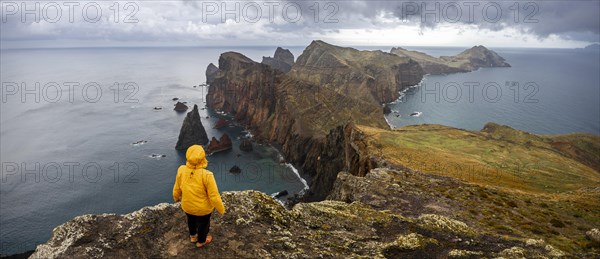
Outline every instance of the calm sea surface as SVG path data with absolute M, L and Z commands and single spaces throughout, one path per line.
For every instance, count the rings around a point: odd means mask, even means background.
M 395 112 L 385 116 L 389 123 L 395 127 L 417 124 L 440 124 L 472 130 L 481 130 L 487 121 L 508 125 L 517 129 L 540 134 L 561 134 L 579 132 L 600 134 L 600 52 L 558 49 L 497 49 L 496 52 L 506 59 L 512 68 L 483 68 L 474 72 L 445 75 L 427 75 L 419 86 L 408 90 L 405 96 L 391 106 Z M 449 49 L 434 48 L 418 50 L 437 55 L 455 55 L 463 49 Z M 416 112 L 422 113 L 419 117 L 409 115 Z
M 1 66 L 3 99 L 0 111 L 2 178 L 0 184 L 0 254 L 11 254 L 33 249 L 36 245 L 49 239 L 53 228 L 78 215 L 90 213 L 125 213 L 162 202 L 172 202 L 172 188 L 178 166 L 185 162 L 185 154 L 174 149 L 185 113 L 173 112 L 174 98 L 204 107 L 206 87 L 193 87 L 205 82 L 205 69 L 210 62 L 217 64 L 220 53 L 232 50 L 238 51 L 258 61 L 264 56 L 272 56 L 275 47 L 258 48 L 122 48 L 2 50 Z M 255 189 L 269 194 L 286 190 L 292 195 L 303 190 L 306 186 L 289 165 L 279 164 L 280 156 L 275 148 L 254 144 L 254 152 L 239 151 L 239 139 L 247 135 L 243 127 L 233 126 L 218 130 L 211 128 L 222 115 L 200 109 L 203 124 L 210 138 L 227 133 L 234 141 L 232 150 L 209 156 L 209 169 L 213 171 L 220 191 Z M 242 174 L 232 175 L 228 170 L 234 165 L 242 167 Z M 143 140 L 148 142 L 139 146 L 132 143 Z M 36 92 L 36 83 L 41 84 Z

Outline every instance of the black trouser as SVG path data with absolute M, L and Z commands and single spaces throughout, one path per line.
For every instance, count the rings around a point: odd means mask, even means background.
M 203 243 L 206 241 L 207 234 L 209 233 L 210 223 L 210 218 L 212 213 L 202 216 L 197 216 L 186 213 L 187 217 L 187 221 L 190 235 L 192 236 L 198 234 L 198 242 Z

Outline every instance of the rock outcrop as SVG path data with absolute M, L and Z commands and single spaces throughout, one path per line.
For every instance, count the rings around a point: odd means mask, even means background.
M 220 137 L 219 141 L 214 137 L 213 136 L 211 140 L 207 147 L 207 154 L 219 152 L 231 149 L 232 147 L 232 142 L 229 136 L 225 133 Z
M 214 237 L 213 243 L 200 250 L 190 243 L 184 214 L 179 205 L 163 203 L 123 215 L 108 214 L 79 216 L 54 229 L 52 238 L 46 243 L 38 246 L 31 258 L 165 258 L 169 257 L 184 258 L 196 257 L 200 254 L 217 255 L 222 258 L 353 258 L 357 257 L 380 258 L 426 258 L 467 257 L 493 257 L 518 255 L 529 258 L 566 254 L 552 246 L 516 238 L 510 239 L 477 232 L 471 226 L 450 217 L 434 214 L 424 214 L 417 217 L 407 217 L 391 210 L 378 210 L 357 200 L 351 203 L 329 200 L 312 203 L 301 203 L 288 210 L 271 197 L 256 191 L 224 192 L 222 196 L 227 211 L 224 215 L 212 214 L 211 233 Z
M 390 52 L 398 56 L 411 58 L 420 64 L 425 72 L 429 74 L 443 74 L 474 71 L 482 67 L 510 67 L 510 65 L 500 56 L 495 52 L 480 45 L 472 47 L 455 56 L 442 56 L 437 58 L 421 52 L 408 50 L 398 47 L 392 48 Z
M 205 75 L 206 75 L 206 82 L 207 84 L 211 84 L 213 82 L 217 72 L 218 72 L 218 67 L 217 67 L 212 63 L 210 63 L 207 67 Z
M 202 124 L 197 105 L 195 105 L 192 111 L 188 112 L 183 122 L 176 147 L 177 150 L 185 150 L 192 145 L 196 144 L 200 145 L 204 145 L 208 142 L 208 138 L 205 129 Z
M 262 62 L 260 63 L 271 66 L 274 70 L 275 69 L 279 70 L 283 72 L 287 72 L 291 70 L 291 68 L 294 63 L 294 56 L 288 49 L 284 49 L 280 47 L 279 46 L 276 50 L 273 58 L 269 57 L 263 57 Z
M 178 112 L 183 112 L 187 111 L 188 107 L 187 105 L 183 103 L 178 101 L 175 105 L 174 110 Z

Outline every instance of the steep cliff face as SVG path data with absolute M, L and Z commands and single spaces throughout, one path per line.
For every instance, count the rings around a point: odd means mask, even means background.
M 422 66 L 424 71 L 429 74 L 443 74 L 474 71 L 482 67 L 510 67 L 510 65 L 500 56 L 495 52 L 480 45 L 470 48 L 455 56 L 444 56 L 437 58 L 421 52 L 407 50 L 403 48 L 397 47 L 392 48 L 390 52 L 401 57 L 405 57 L 410 58 L 417 62 Z
M 364 56 L 372 56 L 370 60 L 363 60 L 359 62 L 357 57 L 352 59 L 361 65 L 339 70 L 328 70 L 333 65 L 327 61 L 308 61 L 315 51 L 325 55 L 354 55 L 357 50 L 349 50 L 349 54 L 341 48 L 319 42 L 311 44 L 299 59 L 305 60 L 291 71 L 285 74 L 266 65 L 257 63 L 238 53 L 229 52 L 222 54 L 219 60 L 219 71 L 208 92 L 207 103 L 210 108 L 233 114 L 238 121 L 247 125 L 259 141 L 274 142 L 280 145 L 287 159 L 300 166 L 304 173 L 314 178 L 311 185 L 312 194 L 317 199 L 324 198 L 337 173 L 348 166 L 348 159 L 358 159 L 353 156 L 346 156 L 339 152 L 339 147 L 347 148 L 349 137 L 344 136 L 344 125 L 340 130 L 336 127 L 352 122 L 375 127 L 388 127 L 382 115 L 381 101 L 394 98 L 391 92 L 395 93 L 404 86 L 418 83 L 423 75 L 418 64 L 383 52 L 363 53 Z M 348 69 L 352 70 L 359 78 L 346 77 L 347 81 L 315 81 L 312 75 L 319 73 L 322 78 L 345 77 Z M 374 89 L 387 89 L 390 93 L 377 100 Z M 359 71 L 369 66 L 374 71 L 384 70 L 383 72 L 364 74 Z M 303 76 L 309 63 L 313 63 L 311 77 Z M 354 90 L 344 91 L 342 86 L 336 84 L 351 84 Z M 403 70 L 416 72 L 406 77 L 401 76 Z M 395 60 L 383 65 L 379 57 Z M 365 174 L 351 168 L 347 171 Z M 387 77 L 389 82 L 377 76 Z M 363 165 L 366 158 L 361 158 Z M 321 45 L 326 51 L 321 51 Z M 317 64 L 324 69 L 318 69 Z M 366 85 L 367 80 L 371 86 Z
M 208 142 L 208 138 L 205 129 L 202 124 L 199 113 L 197 105 L 195 105 L 192 111 L 188 112 L 183 122 L 176 147 L 177 150 L 186 150 L 191 146 L 195 144 L 204 145 Z
M 291 70 L 291 68 L 294 63 L 294 56 L 288 49 L 284 49 L 280 47 L 278 47 L 275 52 L 274 56 L 272 58 L 270 57 L 263 57 L 263 59 L 261 63 L 264 64 L 268 65 L 275 69 L 279 70 L 283 72 L 287 72 Z
M 377 157 L 368 152 L 366 136 L 351 123 L 333 128 L 326 137 L 318 145 L 317 151 L 308 153 L 303 166 L 307 170 L 314 173 L 308 196 L 306 197 L 307 201 L 323 200 L 332 188 L 337 176 L 337 173 L 341 171 L 349 172 L 357 176 L 364 176 L 372 169 L 380 165 Z
M 218 70 L 218 66 L 217 68 L 213 63 L 210 63 L 207 67 L 205 74 L 206 78 L 206 82 L 207 84 L 211 84 L 213 81 L 216 74 Z

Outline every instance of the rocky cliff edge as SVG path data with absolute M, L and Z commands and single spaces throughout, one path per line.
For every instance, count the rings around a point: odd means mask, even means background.
M 349 200 L 344 201 L 328 200 L 312 203 L 300 203 L 288 211 L 271 197 L 256 191 L 223 192 L 223 199 L 228 212 L 224 215 L 213 214 L 211 233 L 214 237 L 213 243 L 199 250 L 189 242 L 184 214 L 178 204 L 163 203 L 123 215 L 108 214 L 79 216 L 54 229 L 52 238 L 45 244 L 39 245 L 31 258 L 164 258 L 168 257 L 185 258 L 207 255 L 217 255 L 222 258 L 313 258 L 320 257 L 419 258 L 540 257 L 561 257 L 567 254 L 541 240 L 508 238 L 481 233 L 465 223 L 440 214 L 426 213 L 410 217 L 404 216 L 396 210 L 381 210 L 361 202 Z M 361 188 L 362 178 L 346 174 L 340 174 L 338 181 L 330 197 L 350 199 L 343 190 L 351 190 L 355 192 Z M 366 181 L 373 182 L 385 188 L 391 188 L 391 179 L 407 173 L 388 169 L 371 170 Z

